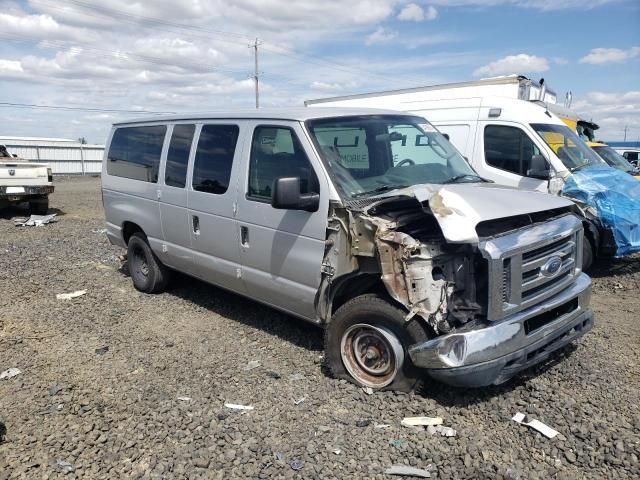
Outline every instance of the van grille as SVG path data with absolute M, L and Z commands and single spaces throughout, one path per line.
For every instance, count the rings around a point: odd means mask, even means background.
M 507 315 L 535 305 L 556 294 L 571 284 L 580 272 L 583 235 L 581 222 L 571 214 L 552 221 L 526 228 L 514 233 L 496 237 L 481 244 L 484 256 L 489 258 L 490 279 L 488 316 L 489 320 L 497 320 Z

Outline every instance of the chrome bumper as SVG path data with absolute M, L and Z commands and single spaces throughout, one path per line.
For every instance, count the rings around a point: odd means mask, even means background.
M 539 304 L 494 323 L 488 322 L 483 328 L 457 332 L 414 345 L 409 348 L 410 358 L 417 367 L 426 369 L 431 376 L 448 384 L 472 387 L 503 383 L 519 371 L 545 360 L 551 353 L 583 335 L 593 327 L 593 313 L 589 308 L 591 289 L 591 280 L 586 274 L 580 274 L 572 285 L 554 296 Z
M 0 198 L 15 201 L 25 197 L 47 195 L 53 193 L 55 187 L 51 185 L 42 185 L 40 186 L 24 186 L 14 187 L 0 186 Z

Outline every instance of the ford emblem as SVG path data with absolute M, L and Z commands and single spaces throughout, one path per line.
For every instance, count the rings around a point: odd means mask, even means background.
M 9 174 L 10 176 L 14 176 L 15 174 L 15 169 L 9 169 Z
M 548 259 L 546 263 L 541 267 L 541 274 L 545 277 L 552 277 L 557 274 L 560 270 L 562 266 L 563 262 L 561 257 L 557 256 L 553 256 Z

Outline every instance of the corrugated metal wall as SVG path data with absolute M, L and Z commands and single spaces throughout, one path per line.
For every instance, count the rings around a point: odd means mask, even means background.
M 101 171 L 101 164 L 104 152 L 104 145 L 84 144 L 72 141 L 45 139 L 36 139 L 0 137 L 0 143 L 6 146 L 9 152 L 27 160 L 45 162 L 51 166 L 54 175 L 99 175 Z

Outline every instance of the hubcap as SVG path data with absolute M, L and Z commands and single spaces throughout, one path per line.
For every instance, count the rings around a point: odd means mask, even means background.
M 381 388 L 390 384 L 394 379 L 404 360 L 404 352 L 401 344 L 397 337 L 388 330 L 380 327 L 364 324 L 355 324 L 344 332 L 341 342 L 341 355 L 344 366 L 354 379 L 362 385 L 374 388 Z

